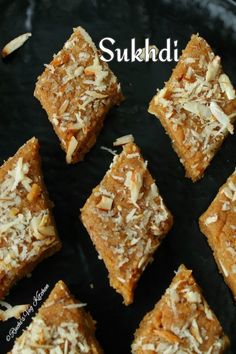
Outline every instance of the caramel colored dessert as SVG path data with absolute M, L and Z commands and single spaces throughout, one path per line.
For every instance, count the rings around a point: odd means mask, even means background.
M 211 48 L 205 40 L 197 35 L 193 35 L 182 54 L 169 80 L 163 89 L 158 91 L 151 101 L 149 108 L 149 112 L 153 114 L 158 118 L 170 137 L 174 148 L 186 170 L 186 176 L 196 181 L 202 177 L 205 170 L 228 134 L 233 134 L 234 129 L 233 125 L 236 115 L 236 106 L 235 91 L 228 76 L 223 72 L 220 57 L 214 54 Z
M 215 259 L 220 271 L 223 275 L 226 283 L 231 289 L 235 299 L 236 299 L 236 172 L 234 172 L 220 189 L 217 195 L 205 213 L 200 217 L 199 222 L 201 231 L 207 238 L 209 244 L 212 249 Z
M 134 143 L 127 143 L 123 148 L 123 152 L 119 155 L 115 156 L 110 168 L 101 182 L 92 192 L 81 211 L 81 215 L 82 221 L 88 232 L 100 256 L 103 260 L 109 272 L 110 285 L 118 291 L 123 297 L 126 305 L 132 303 L 133 299 L 133 293 L 139 278 L 147 265 L 152 259 L 154 252 L 159 246 L 161 241 L 171 228 L 172 224 L 172 216 L 164 204 L 154 181 L 147 168 L 147 162 L 144 162 L 139 149 Z
M 13 347 L 9 354 L 21 354 L 25 353 L 44 354 L 73 354 L 102 354 L 103 352 L 95 338 L 94 334 L 95 330 L 95 324 L 92 318 L 83 308 L 84 304 L 76 301 L 67 288 L 63 281 L 59 281 L 55 286 L 47 299 L 41 307 L 31 323 L 19 338 L 17 338 Z
M 132 347 L 132 354 L 173 354 L 177 353 L 186 354 L 219 354 L 224 352 L 229 344 L 229 340 L 216 317 L 206 302 L 201 292 L 192 275 L 192 271 L 186 269 L 184 265 L 181 265 L 172 282 L 161 299 L 155 306 L 153 310 L 146 314 L 135 334 L 135 338 Z
M 88 34 L 82 27 L 74 28 L 74 32 L 65 44 L 63 48 L 53 59 L 38 79 L 34 93 L 35 97 L 39 100 L 46 111 L 56 133 L 60 140 L 62 148 L 66 153 L 66 159 L 67 163 L 74 163 L 84 158 L 84 156 L 91 148 L 95 144 L 97 136 L 101 130 L 105 116 L 111 107 L 120 103 L 122 96 L 117 79 L 106 63 L 99 58 L 100 54 L 92 40 Z
M 30 273 L 40 261 L 53 254 L 60 249 L 61 245 L 57 235 L 56 229 L 51 211 L 52 205 L 49 199 L 43 179 L 40 162 L 39 149 L 37 138 L 33 138 L 23 145 L 13 157 L 8 159 L 0 168 L 0 273 L 0 299 L 4 298 L 8 293 L 13 284 L 19 279 Z

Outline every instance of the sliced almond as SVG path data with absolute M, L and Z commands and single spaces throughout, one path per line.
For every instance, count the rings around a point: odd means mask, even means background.
M 195 101 L 190 101 L 185 103 L 184 102 L 183 108 L 188 111 L 192 113 L 197 115 L 198 116 L 208 118 L 211 116 L 211 112 L 209 108 L 207 106 Z
M 201 336 L 197 321 L 196 320 L 195 318 L 192 322 L 192 324 L 190 330 L 191 333 L 200 344 L 204 343 L 203 342 L 203 340 Z
M 164 339 L 166 341 L 172 343 L 180 343 L 181 341 L 182 340 L 173 333 L 167 330 L 156 329 L 155 332 L 159 337 Z
M 11 216 L 16 216 L 19 212 L 20 210 L 16 207 L 14 207 L 10 209 L 10 212 Z
M 111 210 L 112 207 L 113 199 L 107 196 L 105 196 L 103 195 L 100 201 L 97 205 L 97 208 L 108 211 Z
M 51 225 L 47 225 L 49 226 L 41 226 L 40 228 L 40 225 L 38 229 L 41 234 L 45 236 L 55 236 L 55 230 L 53 226 Z
M 113 146 L 118 146 L 123 145 L 125 144 L 134 142 L 134 138 L 132 134 L 130 134 L 117 138 L 115 142 L 113 142 Z
M 206 77 L 206 81 L 208 82 L 214 80 L 218 74 L 220 69 L 220 61 L 221 61 L 219 56 L 215 56 L 215 58 L 210 62 L 209 63 L 207 68 Z
M 34 183 L 31 188 L 31 191 L 27 194 L 27 198 L 29 202 L 32 202 L 36 200 L 39 196 L 41 192 L 41 189 L 39 185 L 35 183 Z
M 6 311 L 0 310 L 0 321 L 7 321 L 9 319 L 14 317 L 14 318 L 18 319 L 22 313 L 28 309 L 29 305 L 28 304 L 26 305 L 17 305 L 13 307 L 11 307 L 5 310 Z
M 5 45 L 1 52 L 1 55 L 3 58 L 7 56 L 16 50 L 24 44 L 32 34 L 30 33 L 25 33 L 15 38 Z
M 126 175 L 125 186 L 129 188 L 131 195 L 131 202 L 135 205 L 137 201 L 139 196 L 140 190 L 142 186 L 143 182 L 143 178 L 142 174 L 134 171 L 133 172 L 129 171 L 128 171 Z
M 205 221 L 205 225 L 208 225 L 214 223 L 218 220 L 218 218 L 217 214 L 216 214 L 209 216 Z
M 58 112 L 59 116 L 63 114 L 64 112 L 65 114 L 66 109 L 67 109 L 69 104 L 69 100 L 67 98 L 62 104 L 59 109 Z
M 230 121 L 230 118 L 227 116 L 216 102 L 212 101 L 209 107 L 213 116 L 221 123 L 223 129 L 227 129 L 231 135 L 234 131 L 234 128 Z
M 219 81 L 220 86 L 222 91 L 225 92 L 228 99 L 234 99 L 235 97 L 235 91 L 231 82 L 229 78 L 226 74 L 221 74 L 218 81 Z
M 78 142 L 74 136 L 72 136 L 68 146 L 66 157 L 66 159 L 67 163 L 71 163 L 72 161 L 72 157 L 78 145 Z

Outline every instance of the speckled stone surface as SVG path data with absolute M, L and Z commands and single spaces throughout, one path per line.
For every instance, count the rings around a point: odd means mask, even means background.
M 152 43 L 162 49 L 167 38 L 177 39 L 180 50 L 184 48 L 192 33 L 199 32 L 222 58 L 225 71 L 236 86 L 236 7 L 233 1 L 173 0 L 147 1 L 45 0 L 13 1 L 0 0 L 0 47 L 16 36 L 27 31 L 32 31 L 32 37 L 23 47 L 0 63 L 0 163 L 11 155 L 28 139 L 34 135 L 39 138 L 45 179 L 50 196 L 55 204 L 54 213 L 63 246 L 62 251 L 39 265 L 29 278 L 22 280 L 13 288 L 6 300 L 13 304 L 32 303 L 37 291 L 49 284 L 49 289 L 38 303 L 39 306 L 58 280 L 63 279 L 68 285 L 73 294 L 86 303 L 92 315 L 97 321 L 97 337 L 106 353 L 117 354 L 128 354 L 135 330 L 146 312 L 152 309 L 170 283 L 175 271 L 182 262 L 191 269 L 207 300 L 219 319 L 232 344 L 229 354 L 236 354 L 236 308 L 230 291 L 219 274 L 210 249 L 198 226 L 198 218 L 211 202 L 219 188 L 236 167 L 236 136 L 229 136 L 207 170 L 203 179 L 195 184 L 185 178 L 183 168 L 171 146 L 170 140 L 156 118 L 147 113 L 148 104 L 157 87 L 161 88 L 170 75 L 175 63 L 119 63 L 112 61 L 110 66 L 121 82 L 126 101 L 109 113 L 96 145 L 86 157 L 84 162 L 71 166 L 67 166 L 57 138 L 43 110 L 33 95 L 36 78 L 43 71 L 43 64 L 49 62 L 53 54 L 60 49 L 74 27 L 81 25 L 90 33 L 96 43 L 105 36 L 113 37 L 121 48 L 129 47 L 131 38 L 135 37 L 138 45 L 143 48 L 145 38 L 150 37 Z M 100 182 L 112 160 L 112 155 L 100 148 L 101 146 L 112 147 L 112 143 L 117 137 L 131 132 L 149 163 L 149 168 L 167 205 L 174 215 L 174 226 L 156 253 L 154 261 L 145 271 L 136 290 L 134 304 L 128 307 L 122 306 L 122 299 L 109 285 L 104 265 L 98 258 L 94 248 L 79 218 L 79 211 L 92 189 Z M 17 325 L 17 320 L 13 319 L 0 324 L 0 353 L 5 353 L 12 347 L 14 339 L 9 342 L 5 339 L 9 331 Z M 17 332 L 18 336 L 29 321 L 29 315 Z

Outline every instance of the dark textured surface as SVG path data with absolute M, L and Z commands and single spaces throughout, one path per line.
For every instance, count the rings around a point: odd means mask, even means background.
M 184 1 L 128 1 L 64 0 L 20 1 L 0 0 L 0 47 L 10 39 L 26 31 L 32 31 L 33 36 L 22 48 L 0 64 L 0 162 L 8 158 L 28 139 L 34 135 L 40 139 L 44 175 L 50 196 L 55 204 L 54 212 L 63 247 L 61 252 L 40 264 L 30 278 L 20 281 L 12 290 L 6 300 L 13 304 L 32 303 L 34 294 L 48 283 L 51 289 L 57 280 L 64 279 L 77 298 L 88 303 L 88 308 L 97 322 L 97 336 L 106 354 L 128 354 L 135 329 L 146 312 L 151 309 L 167 288 L 178 266 L 182 263 L 191 268 L 207 300 L 222 324 L 232 343 L 230 354 L 236 354 L 236 308 L 231 294 L 217 270 L 212 253 L 198 227 L 198 217 L 208 206 L 219 188 L 233 171 L 236 164 L 235 147 L 235 135 L 228 138 L 206 172 L 204 178 L 195 184 L 185 178 L 183 169 L 171 146 L 170 141 L 157 119 L 147 113 L 147 106 L 157 87 L 162 87 L 164 81 L 168 79 L 174 63 L 122 63 L 112 62 L 111 66 L 121 82 L 126 99 L 119 108 L 111 111 L 96 145 L 83 162 L 73 166 L 67 166 L 57 139 L 40 105 L 33 97 L 33 90 L 37 76 L 42 72 L 44 63 L 48 63 L 53 54 L 59 50 L 75 26 L 83 25 L 97 43 L 105 36 L 113 37 L 121 48 L 129 46 L 130 38 L 135 37 L 138 45 L 143 46 L 144 38 L 148 37 L 161 49 L 167 37 L 179 40 L 179 48 L 184 48 L 192 33 L 198 32 L 207 39 L 217 53 L 222 56 L 225 70 L 236 85 L 236 8 L 233 1 L 202 1 L 198 0 Z M 122 303 L 122 298 L 109 287 L 105 266 L 98 258 L 90 240 L 79 219 L 79 211 L 92 189 L 102 178 L 113 158 L 109 153 L 100 149 L 101 145 L 111 147 L 115 138 L 131 132 L 149 163 L 149 169 L 156 179 L 162 195 L 175 218 L 174 227 L 156 253 L 154 262 L 147 268 L 140 281 L 136 291 L 134 304 L 126 308 Z M 11 327 L 17 326 L 15 319 L 0 324 L 0 353 L 4 353 L 12 347 L 13 340 L 7 344 L 5 337 Z M 20 328 L 18 335 L 25 326 L 26 322 Z

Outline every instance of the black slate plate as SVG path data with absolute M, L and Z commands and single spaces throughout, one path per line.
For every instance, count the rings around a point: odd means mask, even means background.
M 51 289 L 57 280 L 64 279 L 76 297 L 88 303 L 88 307 L 97 322 L 97 337 L 107 354 L 129 354 L 134 331 L 145 313 L 153 307 L 168 286 L 177 267 L 182 263 L 191 268 L 209 303 L 215 312 L 231 340 L 232 346 L 228 353 L 236 354 L 236 309 L 231 293 L 219 274 L 206 240 L 198 228 L 198 217 L 206 209 L 219 188 L 233 171 L 236 164 L 235 149 L 236 145 L 235 136 L 229 137 L 206 172 L 202 180 L 195 184 L 184 178 L 184 172 L 166 134 L 157 119 L 147 113 L 147 106 L 157 87 L 161 87 L 168 78 L 175 63 L 118 63 L 114 60 L 110 65 L 120 80 L 126 99 L 120 107 L 111 111 L 96 145 L 83 162 L 71 167 L 65 164 L 64 155 L 43 110 L 32 94 L 37 76 L 43 71 L 43 63 L 48 63 L 53 54 L 60 49 L 74 27 L 81 25 L 85 27 L 97 43 L 104 37 L 109 36 L 117 40 L 117 46 L 124 48 L 130 45 L 130 38 L 135 37 L 138 45 L 143 46 L 145 37 L 151 37 L 151 42 L 162 48 L 167 37 L 178 40 L 180 49 L 184 48 L 192 33 L 199 33 L 208 40 L 218 54 L 222 56 L 225 70 L 236 84 L 236 64 L 234 55 L 236 50 L 236 7 L 234 1 L 173 0 L 149 1 L 44 0 L 14 1 L 0 0 L 0 44 L 1 48 L 9 39 L 27 31 L 32 31 L 33 36 L 22 48 L 0 64 L 0 162 L 8 158 L 28 139 L 34 135 L 40 139 L 44 174 L 50 196 L 55 204 L 54 212 L 60 236 L 63 243 L 62 251 L 39 265 L 30 278 L 20 281 L 12 290 L 6 300 L 13 304 L 32 303 L 34 295 L 48 284 Z M 128 307 L 122 306 L 122 299 L 108 284 L 107 273 L 103 264 L 99 259 L 79 218 L 79 211 L 92 189 L 102 178 L 113 158 L 109 153 L 100 149 L 102 145 L 111 147 L 114 138 L 132 132 L 145 157 L 149 162 L 149 167 L 169 208 L 173 212 L 175 219 L 174 227 L 156 253 L 154 262 L 147 268 L 140 281 L 136 291 L 134 304 Z M 0 353 L 6 353 L 13 344 L 13 338 L 8 343 L 5 338 L 10 329 L 16 327 L 17 321 L 13 319 L 0 324 Z M 30 319 L 29 315 L 15 336 L 20 334 Z M 38 304 L 47 297 L 49 289 Z

